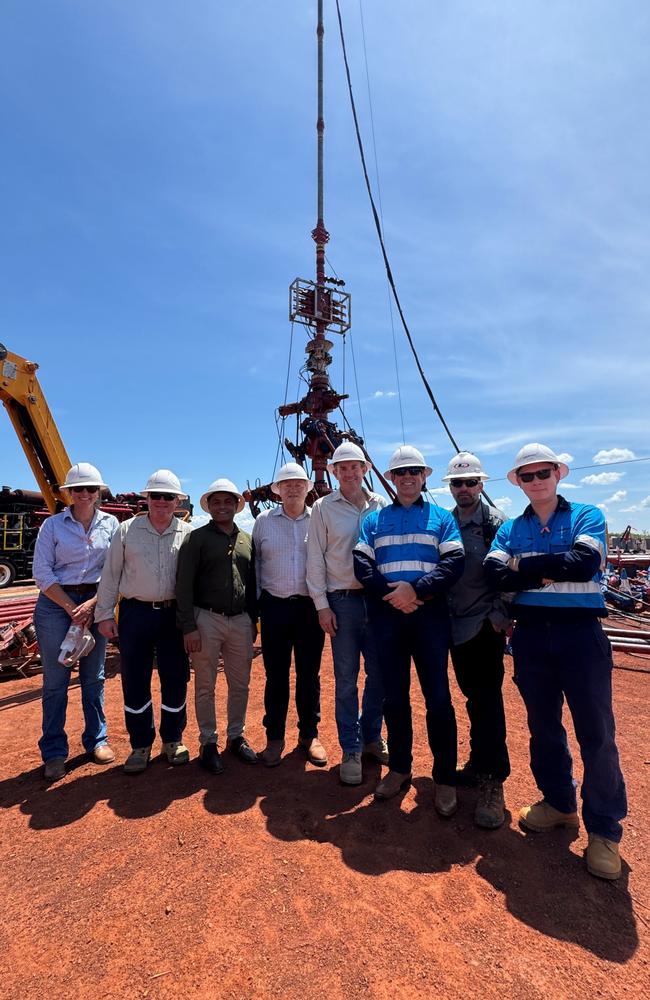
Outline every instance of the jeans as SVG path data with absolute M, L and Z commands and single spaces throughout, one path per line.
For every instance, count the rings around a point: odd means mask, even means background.
M 384 697 L 384 691 L 379 668 L 375 643 L 368 619 L 366 600 L 362 592 L 328 593 L 328 602 L 337 620 L 337 631 L 331 641 L 335 681 L 335 715 L 340 746 L 343 751 L 349 753 L 360 752 L 363 744 L 375 743 L 381 737 Z M 366 677 L 359 716 L 358 678 L 362 653 Z
M 433 778 L 437 784 L 456 785 L 457 736 L 455 715 L 449 688 L 447 668 L 450 626 L 446 604 L 434 601 L 426 602 L 413 613 L 405 614 L 390 607 L 387 603 L 375 600 L 371 609 L 371 620 L 375 633 L 385 691 L 385 714 L 388 738 L 389 769 L 404 774 L 411 773 L 413 735 L 410 697 L 411 663 L 413 659 L 425 702 L 428 740 L 433 759 Z
M 292 651 L 295 663 L 295 697 L 298 720 L 299 739 L 312 739 L 318 736 L 318 725 L 320 721 L 320 667 L 324 636 L 313 602 L 310 597 L 278 598 L 263 590 L 260 599 L 261 640 L 266 679 L 264 698 L 265 714 L 263 721 L 268 740 L 284 740 L 290 693 L 290 676 Z
M 465 698 L 470 725 L 470 756 L 468 762 L 475 773 L 488 776 L 502 782 L 510 775 L 510 765 L 506 741 L 506 726 L 502 690 L 504 671 L 503 661 L 505 641 L 504 634 L 495 632 L 489 620 L 485 620 L 479 632 L 466 642 L 451 646 L 450 652 L 458 684 Z
M 71 669 L 57 663 L 61 644 L 71 624 L 71 619 L 65 610 L 41 593 L 38 598 L 34 615 L 34 620 L 43 666 L 42 721 L 42 736 L 38 744 L 44 762 L 56 758 L 67 758 L 69 751 L 65 725 Z M 104 711 L 104 669 L 106 646 L 106 639 L 100 635 L 97 625 L 93 625 L 91 630 L 96 644 L 92 651 L 79 661 L 79 672 L 83 713 L 85 723 L 82 739 L 83 748 L 90 754 L 107 740 L 107 729 Z M 77 604 L 83 603 L 89 595 L 68 592 L 69 598 Z
M 530 735 L 531 768 L 538 787 L 549 804 L 561 812 L 574 812 L 577 807 L 575 784 L 572 774 L 572 760 L 561 718 L 565 698 L 572 718 L 584 766 L 582 790 L 583 818 L 587 831 L 619 843 L 622 835 L 621 820 L 627 813 L 626 789 L 619 763 L 612 706 L 612 661 L 610 644 L 597 620 L 588 619 L 574 622 L 519 621 L 513 635 L 514 678 L 526 705 Z

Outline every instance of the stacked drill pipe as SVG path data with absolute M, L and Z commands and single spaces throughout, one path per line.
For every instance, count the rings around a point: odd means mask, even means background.
M 633 652 L 641 655 L 650 656 L 650 631 L 641 629 L 623 628 L 618 628 L 605 624 L 604 630 L 610 641 L 614 651 Z

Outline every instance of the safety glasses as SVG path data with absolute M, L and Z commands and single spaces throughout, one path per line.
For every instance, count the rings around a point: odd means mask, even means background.
M 70 488 L 71 492 L 75 494 L 80 494 L 86 492 L 91 494 L 95 494 L 99 492 L 99 486 L 83 486 L 74 486 Z
M 532 482 L 536 478 L 543 481 L 549 479 L 553 470 L 550 468 L 545 468 L 547 469 L 538 470 L 534 472 L 518 472 L 517 475 L 522 482 L 528 484 Z
M 450 486 L 457 489 L 464 487 L 475 488 L 480 482 L 480 480 L 475 478 L 469 478 L 465 479 L 454 479 L 450 480 Z
M 409 467 L 403 467 L 392 470 L 392 476 L 402 477 L 408 475 L 412 476 L 416 476 L 424 471 L 423 467 L 418 467 L 413 466 Z
M 169 502 L 177 500 L 177 496 L 176 494 L 157 492 L 153 492 L 148 495 L 153 499 L 161 499 Z

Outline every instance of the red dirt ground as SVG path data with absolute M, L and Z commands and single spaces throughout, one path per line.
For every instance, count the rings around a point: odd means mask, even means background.
M 402 799 L 376 804 L 371 795 L 380 767 L 366 764 L 364 785 L 356 789 L 339 785 L 330 654 L 323 662 L 323 741 L 332 755 L 329 770 L 313 769 L 289 741 L 287 758 L 279 769 L 251 768 L 229 757 L 225 775 L 209 777 L 195 764 L 172 770 L 159 757 L 142 776 L 127 777 L 119 767 L 128 752 L 116 664 L 106 684 L 107 713 L 117 764 L 98 769 L 81 752 L 79 682 L 72 683 L 68 722 L 72 751 L 67 778 L 52 787 L 43 781 L 38 752 L 41 676 L 0 682 L 0 804 L 4 817 L 0 882 L 4 914 L 0 942 L 0 995 L 5 998 L 280 998 L 507 997 L 529 1000 L 576 997 L 650 997 L 649 790 L 648 691 L 650 662 L 628 657 L 614 676 L 620 750 L 631 804 L 623 841 L 624 876 L 617 884 L 595 880 L 583 869 L 584 834 L 523 835 L 513 818 L 498 832 L 479 831 L 472 824 L 473 791 L 463 792 L 459 814 L 445 822 L 434 813 L 421 696 L 414 693 L 416 745 L 413 786 Z M 528 767 L 526 725 L 519 697 L 510 678 L 505 684 L 513 774 L 505 788 L 512 813 L 537 794 Z M 256 748 L 263 746 L 262 716 L 263 664 L 255 659 L 247 735 Z M 466 715 L 458 691 L 454 688 L 463 760 L 467 749 Z M 194 757 L 198 746 L 192 712 L 185 737 Z M 220 676 L 219 706 L 223 717 L 224 683 Z

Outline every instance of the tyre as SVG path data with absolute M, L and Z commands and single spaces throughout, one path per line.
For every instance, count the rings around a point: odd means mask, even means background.
M 16 570 L 13 564 L 9 561 L 4 559 L 0 559 L 0 589 L 8 587 L 12 584 L 16 576 Z

